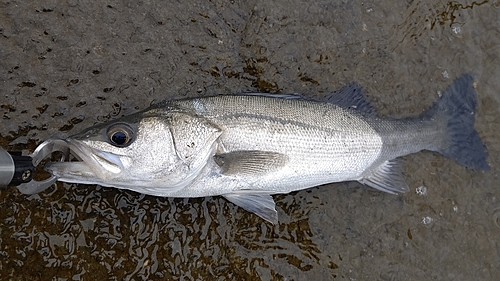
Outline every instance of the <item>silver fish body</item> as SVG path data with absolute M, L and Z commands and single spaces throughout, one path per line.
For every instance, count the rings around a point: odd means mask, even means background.
M 468 167 L 479 169 L 488 169 L 486 150 L 473 126 L 476 100 L 472 76 L 465 75 L 455 81 L 428 112 L 419 117 L 400 120 L 378 118 L 363 97 L 359 86 L 352 84 L 333 94 L 326 101 L 317 101 L 291 96 L 274 96 L 259 94 L 232 96 L 220 96 L 168 101 L 136 114 L 109 123 L 98 125 L 65 140 L 71 151 L 80 161 L 76 162 L 50 163 L 47 168 L 62 181 L 118 187 L 157 196 L 180 197 L 199 197 L 219 195 L 273 223 L 278 221 L 272 194 L 287 193 L 333 182 L 358 181 L 389 193 L 406 192 L 408 188 L 404 181 L 396 158 L 426 149 L 439 152 Z

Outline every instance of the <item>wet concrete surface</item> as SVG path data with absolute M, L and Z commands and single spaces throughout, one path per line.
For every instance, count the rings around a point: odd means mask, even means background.
M 499 1 L 493 1 L 274 1 L 87 1 L 0 1 L 0 146 L 6 149 L 32 151 L 39 143 L 52 136 L 74 134 L 94 124 L 132 113 L 164 99 L 248 92 L 299 93 L 313 97 L 321 97 L 354 80 L 361 84 L 380 115 L 395 117 L 417 115 L 424 111 L 455 78 L 466 72 L 474 73 L 477 81 L 478 107 L 476 127 L 489 150 L 491 170 L 487 172 L 470 171 L 441 156 L 427 152 L 403 157 L 403 170 L 411 192 L 398 196 L 381 193 L 356 183 L 332 184 L 290 194 L 275 196 L 281 224 L 274 226 L 218 197 L 191 199 L 158 198 L 100 186 L 59 184 L 40 194 L 27 196 L 12 188 L 0 191 L 0 280 L 490 280 L 496 280 L 500 274 L 500 199 L 499 178 L 500 56 Z

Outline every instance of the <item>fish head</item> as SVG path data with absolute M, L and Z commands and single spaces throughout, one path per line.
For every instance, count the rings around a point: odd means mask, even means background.
M 202 117 L 182 111 L 153 109 L 110 122 L 94 126 L 65 140 L 70 152 L 79 161 L 65 162 L 51 162 L 45 168 L 61 181 L 74 183 L 95 184 L 114 187 L 130 189 L 149 194 L 165 194 L 179 190 L 191 183 L 200 172 L 214 153 L 217 139 L 222 131 Z

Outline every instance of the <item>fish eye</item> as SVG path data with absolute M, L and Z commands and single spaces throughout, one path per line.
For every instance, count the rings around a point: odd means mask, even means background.
M 125 147 L 129 145 L 133 142 L 134 138 L 134 134 L 132 128 L 128 125 L 123 123 L 119 123 L 113 125 L 108 128 L 107 135 L 110 143 L 115 146 L 120 147 Z

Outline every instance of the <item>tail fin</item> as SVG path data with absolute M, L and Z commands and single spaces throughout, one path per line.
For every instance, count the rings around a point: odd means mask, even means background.
M 474 128 L 476 104 L 477 103 L 473 77 L 469 74 L 464 74 L 453 82 L 445 91 L 441 97 L 425 115 L 436 120 L 442 120 L 448 135 L 445 139 L 447 140 L 443 146 L 436 149 L 436 151 L 444 155 L 469 168 L 481 170 L 488 170 L 489 166 L 487 162 L 487 158 L 488 154 L 485 146 Z

